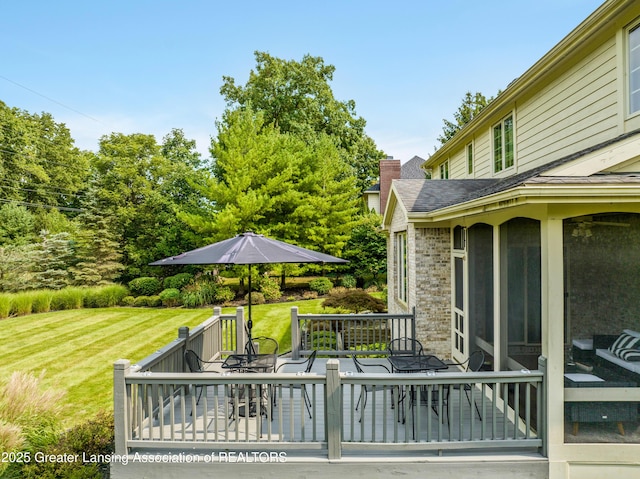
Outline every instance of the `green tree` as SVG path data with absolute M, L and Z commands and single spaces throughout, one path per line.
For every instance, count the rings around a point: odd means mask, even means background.
M 101 138 L 99 150 L 93 163 L 94 173 L 92 189 L 95 193 L 97 203 L 107 217 L 114 219 L 109 226 L 114 234 L 113 239 L 119 242 L 125 267 L 123 280 L 127 281 L 154 270 L 147 263 L 194 246 L 194 237 L 176 215 L 176 209 L 191 211 L 199 200 L 195 197 L 197 190 L 190 185 L 198 182 L 203 173 L 193 169 L 198 157 L 194 150 L 194 145 L 174 130 L 160 147 L 152 135 L 135 134 L 127 135 L 116 133 Z
M 381 280 L 386 274 L 387 270 L 387 258 L 386 235 L 380 230 L 381 218 L 378 214 L 371 213 L 361 219 L 363 220 L 354 229 L 344 251 L 344 258 L 349 260 L 350 262 L 345 268 L 355 276 L 361 286 L 371 279 L 377 282 Z
M 357 187 L 361 192 L 368 188 L 378 176 L 378 162 L 384 155 L 365 132 L 366 120 L 356 115 L 354 100 L 340 101 L 336 99 L 330 86 L 335 70 L 334 65 L 326 65 L 321 57 L 306 55 L 299 61 L 287 61 L 272 56 L 267 53 L 255 51 L 256 69 L 251 71 L 248 81 L 245 86 L 238 86 L 232 77 L 223 76 L 223 85 L 220 91 L 230 108 L 241 107 L 250 107 L 255 111 L 264 113 L 264 124 L 274 126 L 282 133 L 290 133 L 307 142 L 313 142 L 318 134 L 324 134 L 332 138 L 339 150 L 341 158 L 352 168 L 357 180 Z
M 216 241 L 250 230 L 314 249 L 320 246 L 328 253 L 337 254 L 343 247 L 357 211 L 357 197 L 352 170 L 341 161 L 338 149 L 327 135 L 319 135 L 312 141 L 306 142 L 291 134 L 281 133 L 272 125 L 264 125 L 264 112 L 255 112 L 248 107 L 225 112 L 223 119 L 218 125 L 219 131 L 217 139 L 212 141 L 212 154 L 216 160 L 211 177 L 202 192 L 210 204 L 209 211 L 199 214 L 182 213 L 181 217 L 196 230 L 208 236 L 206 241 Z
M 0 100 L 0 185 L 0 197 L 20 202 L 62 208 L 75 208 L 78 204 L 78 197 L 85 185 L 89 170 L 88 155 L 75 147 L 69 131 L 64 124 L 56 123 L 49 113 L 33 114 L 14 108 L 10 108 Z
M 0 291 L 7 292 L 15 292 L 30 288 L 33 283 L 33 271 L 36 255 L 35 243 L 19 245 L 10 244 L 5 246 L 0 246 Z
M 34 266 L 35 271 L 34 280 L 30 286 L 34 289 L 61 289 L 67 286 L 71 283 L 71 277 L 69 272 L 69 268 L 73 263 L 75 257 L 74 253 L 73 243 L 69 233 L 59 233 L 52 235 L 45 231 L 41 233 L 42 241 L 36 249 L 36 260 Z
M 442 146 L 448 141 L 460 130 L 468 123 L 479 113 L 484 109 L 493 98 L 488 99 L 482 94 L 478 92 L 474 94 L 467 92 L 464 97 L 461 105 L 454 114 L 454 122 L 444 119 L 443 133 L 437 138 Z
M 5 244 L 23 245 L 34 241 L 36 238 L 34 231 L 36 220 L 33 214 L 27 210 L 24 206 L 17 205 L 16 203 L 5 203 L 0 208 L 0 245 Z

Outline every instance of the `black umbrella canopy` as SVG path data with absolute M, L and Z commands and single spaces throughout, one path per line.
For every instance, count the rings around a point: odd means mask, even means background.
M 171 257 L 150 263 L 150 265 L 161 265 L 159 266 L 194 264 L 228 264 L 243 265 L 277 263 L 347 263 L 348 261 L 337 257 L 292 245 L 287 243 L 267 238 L 263 235 L 256 234 L 252 232 L 245 232 L 235 237 Z
M 150 263 L 152 266 L 223 264 L 246 265 L 280 263 L 348 263 L 348 261 L 337 257 L 292 245 L 287 243 L 267 238 L 263 235 L 256 234 L 252 232 L 245 232 L 235 237 L 177 255 Z M 252 320 L 251 307 L 251 268 L 249 268 L 248 328 L 248 340 L 251 341 Z

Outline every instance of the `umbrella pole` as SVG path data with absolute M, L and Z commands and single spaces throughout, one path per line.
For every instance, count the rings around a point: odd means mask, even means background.
M 249 291 L 248 296 L 248 320 L 247 324 L 248 334 L 248 349 L 247 347 L 248 360 L 251 361 L 251 355 L 253 347 L 252 340 L 252 296 L 251 265 L 249 265 L 248 284 Z

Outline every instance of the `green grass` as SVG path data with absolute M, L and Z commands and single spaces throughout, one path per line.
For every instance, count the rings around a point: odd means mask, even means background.
M 195 327 L 213 314 L 211 309 L 104 308 L 72 310 L 44 313 L 5 319 L 0 322 L 0 364 L 4 364 L 0 371 L 0 382 L 5 382 L 14 371 L 33 372 L 36 376 L 45 371 L 44 386 L 67 390 L 65 398 L 66 407 L 64 425 L 69 427 L 94 416 L 101 409 L 112 410 L 113 364 L 117 359 L 129 359 L 132 364 L 142 359 L 175 339 L 180 326 Z M 267 335 L 279 340 L 281 352 L 291 348 L 290 328 L 290 308 L 297 304 L 301 313 L 314 313 L 321 312 L 320 300 L 257 305 L 252 307 L 254 324 L 253 336 Z M 235 308 L 225 308 L 224 312 L 234 313 Z

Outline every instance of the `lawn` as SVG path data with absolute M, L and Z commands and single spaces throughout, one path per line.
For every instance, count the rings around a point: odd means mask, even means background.
M 14 371 L 32 372 L 37 375 L 45 371 L 44 386 L 66 389 L 66 416 L 65 425 L 70 426 L 91 417 L 101 409 L 112 409 L 112 387 L 113 363 L 119 359 L 128 359 L 135 363 L 175 339 L 180 326 L 194 327 L 211 316 L 211 309 L 105 308 L 52 312 L 6 319 L 1 321 L 0 338 L 0 364 L 5 365 L 0 371 L 0 382 L 4 382 Z M 253 306 L 254 336 L 269 335 L 280 341 L 280 351 L 290 350 L 290 308 L 296 304 L 302 313 L 321 312 L 321 300 L 304 301 L 259 305 Z M 224 312 L 234 313 L 235 308 L 225 308 Z

